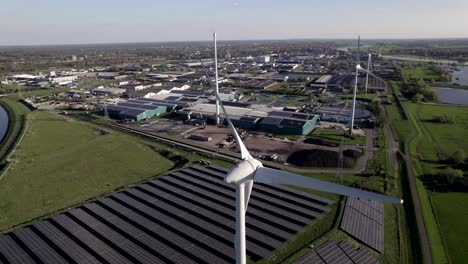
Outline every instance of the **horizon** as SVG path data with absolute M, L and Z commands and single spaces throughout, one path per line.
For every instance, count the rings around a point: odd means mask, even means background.
M 326 3 L 302 0 L 283 2 L 261 0 L 251 1 L 244 0 L 224 1 L 205 0 L 196 2 L 184 0 L 164 1 L 136 0 L 130 3 L 122 0 L 96 2 L 87 0 L 71 4 L 66 1 L 48 0 L 38 2 L 30 0 L 11 1 L 0 10 L 0 46 L 59 45 L 171 42 L 204 41 L 209 40 L 213 31 L 220 33 L 220 40 L 272 40 L 295 39 L 352 39 L 359 34 L 365 39 L 400 39 L 467 38 L 468 20 L 465 15 L 468 11 L 468 2 L 460 0 L 448 0 L 441 3 L 435 0 L 414 0 L 410 1 L 398 0 L 382 3 L 376 3 L 370 0 L 359 0 L 352 3 L 342 3 L 337 0 L 332 0 Z
M 59 44 L 61 43 L 38 44 L 29 44 L 7 45 L 0 44 L 0 48 L 30 47 L 37 47 L 60 46 L 81 46 L 104 45 L 119 45 L 142 44 L 150 44 L 173 43 L 210 43 L 212 42 L 212 35 L 209 35 L 210 38 L 205 39 L 207 40 L 176 40 L 154 41 L 123 42 L 101 42 L 79 43 L 67 43 Z M 218 43 L 229 42 L 239 42 L 272 41 L 276 41 L 280 42 L 285 41 L 314 41 L 318 42 L 335 41 L 357 41 L 357 36 L 353 38 L 343 38 L 339 37 L 333 38 L 295 38 L 273 39 L 219 39 L 219 33 L 216 32 L 218 37 L 217 41 Z M 365 38 L 361 35 L 361 44 L 372 41 L 423 41 L 460 40 L 468 40 L 468 36 L 466 37 L 454 37 L 432 38 L 427 38 L 423 37 L 419 38 Z

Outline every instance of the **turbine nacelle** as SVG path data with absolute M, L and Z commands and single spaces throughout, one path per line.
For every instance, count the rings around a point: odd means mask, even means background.
M 258 160 L 253 158 L 249 158 L 244 160 L 238 164 L 230 171 L 225 179 L 225 182 L 229 184 L 238 185 L 243 183 L 249 180 L 253 180 L 256 171 L 259 167 L 263 167 L 262 163 Z

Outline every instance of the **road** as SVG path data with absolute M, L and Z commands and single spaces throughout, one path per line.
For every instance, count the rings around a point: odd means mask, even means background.
M 385 123 L 384 128 L 386 132 L 388 147 L 388 151 L 391 164 L 392 167 L 394 168 L 398 168 L 399 164 L 398 165 L 397 153 L 399 149 L 399 142 L 395 140 L 392 129 L 391 128 L 387 123 L 386 125 Z

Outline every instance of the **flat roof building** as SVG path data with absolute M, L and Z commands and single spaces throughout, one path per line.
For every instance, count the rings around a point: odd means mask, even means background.
M 292 135 L 305 135 L 311 132 L 316 123 L 319 119 L 319 115 L 312 115 L 301 113 L 292 112 L 274 111 L 269 114 L 268 117 L 264 118 L 260 123 L 260 128 L 265 131 L 271 133 L 275 134 Z
M 101 88 L 98 88 L 92 89 L 92 93 L 96 95 L 103 95 L 107 96 L 118 95 L 124 94 L 126 91 L 125 89 L 110 87 L 105 87 Z
M 119 103 L 116 105 L 108 105 L 107 108 L 110 117 L 118 119 L 129 120 L 133 120 L 138 121 L 151 118 L 151 117 L 158 116 L 164 113 L 172 111 L 176 108 L 176 105 L 167 104 L 160 102 L 149 101 L 142 98 L 142 100 L 134 99 L 136 100 L 129 100 L 125 102 Z

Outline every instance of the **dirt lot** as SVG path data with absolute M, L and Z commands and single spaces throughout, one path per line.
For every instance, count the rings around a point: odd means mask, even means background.
M 263 132 L 249 132 L 243 139 L 244 143 L 251 153 L 256 156 L 262 156 L 276 154 L 278 155 L 278 159 L 283 162 L 287 161 L 289 156 L 298 151 L 303 150 L 325 150 L 338 152 L 339 148 L 337 147 L 332 147 L 310 144 L 302 142 L 302 140 L 294 141 L 276 138 L 267 137 Z M 178 136 L 179 138 L 188 136 L 194 134 L 211 137 L 211 141 L 193 141 L 194 144 L 207 146 L 217 148 L 220 143 L 225 143 L 231 131 L 227 128 L 220 128 L 213 126 L 208 126 L 205 128 L 194 128 L 183 135 Z M 237 152 L 237 145 L 235 141 L 230 145 L 225 146 L 225 149 L 228 149 Z M 352 146 L 344 146 L 343 150 L 351 149 L 361 151 L 360 147 Z M 242 135 L 243 130 L 237 130 Z
M 288 163 L 292 162 L 291 158 L 296 160 L 300 157 L 308 155 L 312 157 L 305 160 L 309 164 L 314 164 L 315 160 L 318 165 L 311 165 L 311 167 L 336 167 L 338 156 L 339 147 L 334 147 L 304 143 L 302 138 L 295 141 L 289 140 L 285 138 L 273 138 L 266 135 L 266 133 L 255 131 L 246 131 L 237 129 L 250 153 L 257 157 L 263 157 L 277 154 L 277 162 L 284 163 Z M 164 119 L 160 119 L 147 124 L 127 124 L 127 126 L 139 129 L 156 135 L 160 135 L 193 145 L 208 148 L 218 152 L 223 151 L 239 152 L 237 144 L 230 135 L 232 131 L 228 128 L 220 128 L 211 125 L 198 127 L 181 124 L 174 121 Z M 362 153 L 363 151 L 361 147 L 350 145 L 342 145 L 342 151 L 352 150 L 357 153 Z M 212 138 L 210 141 L 200 141 L 189 139 L 189 135 L 199 135 Z M 220 148 L 219 144 L 224 144 L 224 148 Z M 354 162 L 352 160 L 350 167 Z M 311 152 L 303 152 L 309 150 Z

